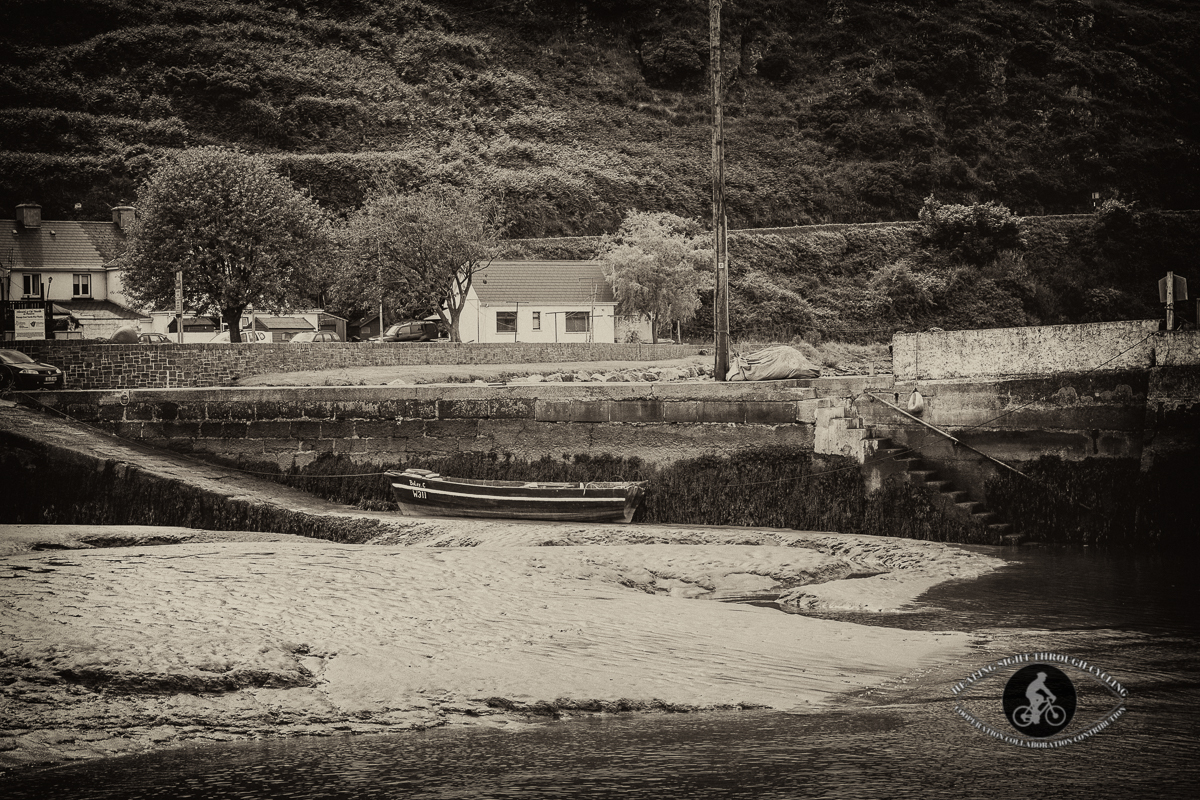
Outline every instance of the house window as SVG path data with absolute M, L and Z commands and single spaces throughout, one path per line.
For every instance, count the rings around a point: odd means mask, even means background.
M 41 277 L 40 273 L 28 273 L 23 275 L 23 294 L 26 296 L 40 296 L 42 288 Z
M 532 330 L 541 330 L 540 312 L 534 311 L 532 314 Z
M 496 313 L 496 333 L 517 333 L 517 316 L 515 311 L 511 312 L 505 311 Z
M 590 329 L 590 316 L 589 312 L 566 312 L 565 328 L 566 332 L 588 332 Z
M 85 273 L 83 274 L 73 274 L 73 282 L 72 297 L 91 297 L 91 285 L 90 274 Z

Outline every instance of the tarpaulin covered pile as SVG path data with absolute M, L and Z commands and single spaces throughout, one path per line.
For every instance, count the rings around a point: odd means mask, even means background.
M 774 380 L 793 378 L 815 378 L 820 376 L 819 369 L 810 362 L 801 352 L 789 346 L 782 345 L 764 349 L 745 356 L 734 355 L 726 380 L 731 381 L 751 381 Z

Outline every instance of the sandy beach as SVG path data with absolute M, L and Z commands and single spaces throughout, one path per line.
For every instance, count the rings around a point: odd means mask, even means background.
M 0 718 L 0 769 L 8 772 L 76 760 L 244 738 L 411 730 L 444 725 L 487 725 L 509 729 L 576 714 L 764 708 L 801 711 L 825 706 L 845 694 L 902 680 L 964 654 L 972 639 L 964 633 L 914 632 L 822 620 L 714 598 L 751 595 L 776 597 L 803 608 L 902 609 L 931 584 L 980 576 L 1003 562 L 962 548 L 924 542 L 778 530 L 421 520 L 366 544 L 346 545 L 293 536 L 134 526 L 0 526 Z

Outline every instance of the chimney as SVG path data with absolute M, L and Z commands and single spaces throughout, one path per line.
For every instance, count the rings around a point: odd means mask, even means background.
M 125 206 L 123 205 L 112 208 L 112 221 L 122 231 L 128 233 L 136 220 L 136 209 L 131 206 Z
M 41 218 L 41 206 L 35 203 L 24 203 L 16 206 L 16 218 L 18 222 L 26 228 L 40 228 Z

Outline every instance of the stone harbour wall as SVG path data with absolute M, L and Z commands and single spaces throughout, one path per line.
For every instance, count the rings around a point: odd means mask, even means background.
M 502 386 L 313 387 L 280 389 L 249 387 L 218 389 L 67 391 L 38 393 L 38 401 L 73 418 L 131 440 L 179 452 L 195 452 L 240 461 L 271 462 L 282 468 L 303 467 L 325 453 L 343 455 L 360 464 L 383 465 L 462 452 L 498 452 L 530 460 L 578 453 L 622 455 L 660 464 L 703 455 L 722 455 L 776 444 L 812 449 L 817 401 L 812 390 L 781 385 L 709 384 L 521 384 Z

